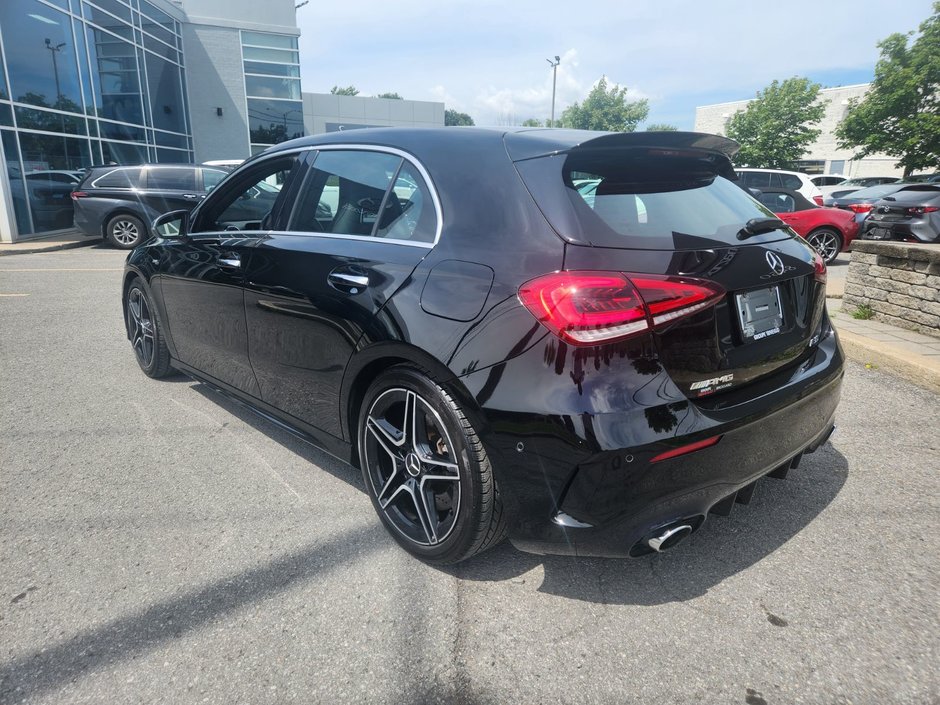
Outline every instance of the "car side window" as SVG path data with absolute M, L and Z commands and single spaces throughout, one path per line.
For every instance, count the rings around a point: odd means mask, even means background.
M 228 174 L 224 171 L 215 169 L 204 168 L 202 169 L 203 191 L 209 192 L 218 185 L 218 183 Z
M 142 169 L 138 168 L 119 168 L 111 171 L 93 180 L 91 185 L 96 188 L 138 188 L 141 179 Z
M 760 202 L 771 210 L 776 213 L 790 213 L 796 211 L 796 203 L 794 198 L 788 194 L 766 193 L 762 193 L 759 198 Z
M 213 191 L 200 208 L 190 230 L 194 233 L 222 231 L 256 231 L 270 229 L 276 211 L 280 208 L 282 188 L 298 165 L 299 161 L 297 154 L 268 159 L 246 171 L 238 178 Z
M 802 187 L 802 183 L 799 177 L 791 174 L 781 174 L 782 187 L 790 190 L 797 191 Z
M 382 238 L 432 243 L 436 234 L 436 215 L 428 188 L 416 170 L 410 163 L 404 162 L 399 171 L 391 192 L 388 196 L 381 220 L 378 224 L 376 236 Z
M 289 228 L 293 231 L 330 233 L 363 236 L 372 236 L 378 227 L 389 229 L 403 212 L 398 197 L 393 198 L 389 188 L 403 160 L 399 157 L 385 153 L 361 150 L 325 150 L 318 154 L 302 188 Z
M 152 167 L 147 170 L 147 188 L 155 190 L 179 190 L 191 191 L 195 190 L 195 169 L 184 167 Z

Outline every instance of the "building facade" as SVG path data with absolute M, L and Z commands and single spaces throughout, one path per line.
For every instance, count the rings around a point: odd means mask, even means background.
M 78 169 L 101 163 L 183 162 L 244 158 L 270 145 L 304 133 L 295 5 L 291 0 L 0 0 L 0 158 L 0 241 L 10 242 L 71 228 L 72 209 L 69 195 Z
M 358 128 L 398 126 L 419 127 L 444 127 L 444 102 L 421 101 L 327 94 L 303 93 L 303 122 L 307 134 L 318 134 Z
M 903 170 L 895 166 L 897 159 L 886 155 L 871 155 L 859 160 L 853 159 L 854 150 L 839 149 L 835 135 L 835 130 L 848 111 L 850 99 L 861 99 L 869 91 L 870 83 L 849 86 L 823 89 L 819 91 L 819 100 L 827 102 L 824 117 L 817 127 L 821 133 L 802 160 L 793 165 L 795 169 L 810 174 L 838 174 L 848 177 L 883 176 L 903 176 Z M 724 135 L 728 123 L 734 114 L 745 109 L 751 100 L 739 101 L 696 107 L 695 131 Z

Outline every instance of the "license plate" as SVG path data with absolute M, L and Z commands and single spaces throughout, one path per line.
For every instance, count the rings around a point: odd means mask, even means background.
M 780 294 L 778 285 L 766 288 L 735 294 L 735 300 L 743 337 L 745 341 L 760 340 L 780 333 L 784 323 Z

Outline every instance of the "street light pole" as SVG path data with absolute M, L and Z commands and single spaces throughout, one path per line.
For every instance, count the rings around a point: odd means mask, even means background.
M 50 39 L 46 37 L 45 42 L 45 48 L 51 51 L 54 71 L 56 90 L 56 103 L 61 95 L 59 76 L 57 68 L 57 63 L 56 54 L 62 51 L 63 47 L 66 46 L 65 41 L 56 45 L 53 45 Z
M 550 127 L 555 127 L 555 104 L 556 90 L 557 68 L 560 63 L 560 58 L 557 54 L 554 58 L 554 62 L 550 59 L 546 59 L 553 69 L 553 88 L 552 99 Z

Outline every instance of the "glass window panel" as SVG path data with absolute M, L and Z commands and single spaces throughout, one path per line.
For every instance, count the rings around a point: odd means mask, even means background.
M 208 192 L 212 190 L 227 174 L 227 172 L 218 169 L 204 168 L 202 169 L 203 183 L 203 189 Z
M 191 163 L 193 160 L 190 152 L 186 151 L 162 148 L 158 148 L 156 151 L 156 161 L 160 163 Z
M 161 42 L 146 36 L 144 39 L 144 44 L 145 48 L 157 54 L 165 59 L 179 63 L 180 58 L 178 52 L 173 48 Z
M 3 59 L 0 53 L 0 99 L 9 99 L 9 93 L 7 89 Z
M 80 107 L 82 102 L 78 70 L 70 21 L 64 13 L 32 0 L 1 0 L 0 5 L 0 24 L 11 83 L 10 93 L 14 100 L 42 107 L 52 107 L 73 112 L 82 112 Z
M 293 100 L 301 100 L 300 80 L 296 79 L 264 77 L 246 75 L 246 92 L 248 96 L 268 98 L 281 98 Z
M 137 164 L 146 163 L 150 160 L 146 145 L 141 145 L 122 143 L 102 141 L 102 157 L 103 163 L 126 164 Z
M 154 131 L 154 141 L 158 146 L 162 146 L 183 149 L 188 149 L 188 140 L 186 136 L 170 134 L 158 131 Z
M 433 242 L 436 233 L 437 219 L 430 193 L 424 181 L 412 166 L 406 162 L 400 170 L 392 191 L 387 199 L 377 231 L 377 236 L 390 239 L 415 241 L 428 243 Z
M 300 74 L 299 66 L 280 64 L 249 61 L 244 61 L 244 69 L 246 73 L 259 74 L 264 74 L 274 76 L 290 77 L 299 78 Z
M 85 112 L 89 115 L 96 115 L 95 107 L 93 83 L 89 67 L 86 39 L 85 31 L 82 24 L 77 20 L 73 20 L 72 23 L 78 56 L 79 68 L 82 84 L 82 90 Z
M 196 189 L 195 168 L 182 168 L 169 167 L 165 168 L 147 168 L 147 187 L 151 189 L 166 190 L 183 190 L 192 191 Z M 170 153 L 177 158 L 186 153 L 182 152 L 176 154 L 176 150 L 158 150 L 158 154 L 164 152 Z
M 25 235 L 33 232 L 27 200 L 27 194 L 19 159 L 19 152 L 15 133 L 7 130 L 1 130 L 0 135 L 2 142 L 5 163 L 5 167 L 10 186 L 17 230 L 20 235 Z
M 265 61 L 270 62 L 299 64 L 299 53 L 296 51 L 288 51 L 275 49 L 271 49 L 248 47 L 243 47 L 243 56 L 245 60 Z
M 80 135 L 86 134 L 85 119 L 56 112 L 26 108 L 17 106 L 15 110 L 18 129 L 29 129 Z
M 13 126 L 12 114 L 12 110 L 10 105 L 6 104 L 0 103 L 0 125 Z
M 242 31 L 242 44 L 255 45 L 265 47 L 288 49 L 298 49 L 298 41 L 296 37 L 276 34 Z
M 304 135 L 302 102 L 271 100 L 265 100 L 249 98 L 247 102 L 251 143 L 268 144 L 275 144 Z
M 120 140 L 146 142 L 146 137 L 145 130 L 142 128 L 128 125 L 113 123 L 105 121 L 99 121 L 99 130 L 102 137 Z
M 141 25 L 143 30 L 160 39 L 174 46 L 177 46 L 177 38 L 175 34 L 159 23 L 145 16 L 141 16 Z
M 64 10 L 69 10 L 68 4 L 68 0 L 46 0 L 49 2 L 59 7 Z
M 129 23 L 131 22 L 132 17 L 130 8 L 116 0 L 90 0 L 96 5 L 102 9 Z M 103 26 L 108 26 L 99 22 L 99 18 L 105 21 L 110 21 L 105 19 L 102 12 L 96 8 L 90 6 L 89 10 L 93 13 L 90 17 Z
M 300 206 L 290 226 L 291 230 L 314 232 L 322 232 L 366 236 L 371 235 L 377 223 L 385 194 L 402 161 L 400 157 L 382 153 L 362 151 L 323 151 L 316 157 L 312 172 L 305 182 L 305 192 L 297 199 Z M 394 200 L 395 212 L 388 211 L 388 217 L 383 215 L 378 225 L 388 228 L 401 216 L 402 206 Z
M 251 144 L 250 147 L 250 153 L 252 157 L 263 152 L 271 145 L 261 145 Z
M 103 11 L 86 3 L 83 3 L 83 14 L 86 19 L 103 28 L 121 37 L 130 41 L 134 41 L 134 34 L 132 26 L 130 24 Z
M 100 117 L 143 125 L 143 111 L 135 51 L 133 45 L 103 31 L 89 28 L 87 33 L 89 54 L 92 68 L 92 85 Z
M 178 31 L 176 28 L 176 22 L 171 17 L 148 2 L 142 1 L 140 4 L 140 10 L 142 14 L 147 16 L 152 20 L 171 31 Z M 142 22 L 146 22 L 147 18 L 142 18 Z
M 180 68 L 147 52 L 146 57 L 147 76 L 153 123 L 153 127 L 175 132 L 186 133 L 185 106 L 183 100 L 180 77 Z
M 90 149 L 86 139 L 20 132 L 19 137 L 25 172 L 25 180 L 35 232 L 45 232 L 72 227 L 73 213 L 71 197 L 72 184 L 51 181 L 45 172 L 49 170 L 76 171 L 91 165 Z

